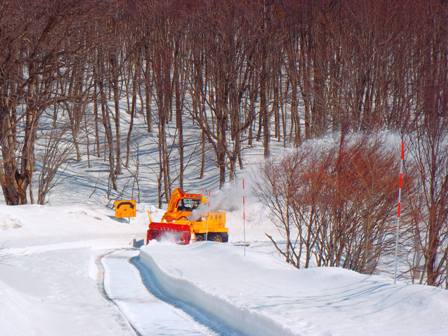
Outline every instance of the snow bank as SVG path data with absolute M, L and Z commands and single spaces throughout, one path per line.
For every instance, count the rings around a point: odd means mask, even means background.
M 157 283 L 157 286 L 163 290 L 169 296 L 195 308 L 221 322 L 246 335 L 263 335 L 270 336 L 285 335 L 296 335 L 272 319 L 255 311 L 234 305 L 220 296 L 218 292 L 212 293 L 208 292 L 185 279 L 174 277 L 162 270 L 148 253 L 141 253 L 141 259 L 144 265 L 149 268 Z
M 120 309 L 127 319 L 138 332 L 141 335 L 161 336 L 172 335 L 192 336 L 217 335 L 213 331 L 197 322 L 198 321 L 181 310 L 165 302 L 160 300 L 149 292 L 142 281 L 139 271 L 131 262 L 132 258 L 138 255 L 138 250 L 127 250 L 118 250 L 106 256 L 102 259 L 102 264 L 104 268 L 104 289 L 109 299 L 113 301 Z
M 368 276 L 337 268 L 318 268 L 298 270 L 284 264 L 275 257 L 248 249 L 245 258 L 241 250 L 229 244 L 217 244 L 206 242 L 183 246 L 164 244 L 151 244 L 142 249 L 140 257 L 142 262 L 154 276 L 158 286 L 172 297 L 202 310 L 247 335 L 339 335 L 343 336 L 354 335 L 394 335 L 445 335 L 448 327 L 448 292 L 440 289 L 414 285 L 392 285 L 389 280 L 376 276 Z

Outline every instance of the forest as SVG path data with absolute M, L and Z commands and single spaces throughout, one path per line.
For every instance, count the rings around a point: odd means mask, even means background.
M 220 188 L 246 165 L 241 154 L 244 147 L 261 145 L 268 164 L 263 172 L 267 184 L 259 188 L 260 197 L 277 212 L 289 240 L 301 243 L 287 246 L 283 252 L 287 261 L 301 267 L 302 250 L 315 254 L 319 265 L 341 266 L 369 273 L 375 271 L 381 253 L 394 248 L 384 234 L 390 229 L 397 195 L 397 179 L 387 180 L 381 178 L 386 170 L 399 173 L 399 159 L 383 152 L 377 142 L 350 144 L 343 141 L 349 133 L 374 134 L 383 130 L 394 132 L 405 140 L 412 160 L 406 162 L 403 206 L 407 209 L 403 222 L 407 244 L 412 241 L 409 272 L 416 282 L 448 287 L 448 2 L 443 0 L 315 0 L 28 0 L 1 0 L 0 5 L 0 182 L 5 203 L 11 205 L 34 203 L 33 182 L 38 184 L 37 203 L 43 204 L 59 168 L 71 157 L 78 161 L 98 157 L 107 160 L 110 188 L 117 190 L 117 179 L 132 159 L 131 143 L 135 118 L 144 118 L 148 134 L 158 136 L 158 204 L 168 199 L 174 182 L 182 188 L 185 181 L 184 170 L 187 159 L 184 149 L 186 127 L 194 126 L 201 143 L 197 155 L 201 157 L 200 177 L 204 177 L 205 147 L 212 147 Z M 340 145 L 325 156 L 300 149 L 307 140 L 319 138 L 330 133 L 340 133 Z M 273 142 L 298 149 L 296 154 L 278 162 L 269 161 Z M 174 124 L 176 149 L 179 157 L 177 177 L 173 175 L 169 157 L 173 144 L 166 129 Z M 291 225 L 308 228 L 296 238 L 289 237 Z M 353 245 L 347 246 L 341 232 L 351 232 Z M 46 143 L 43 155 L 36 155 L 38 141 Z M 359 207 L 371 210 L 357 213 L 353 207 L 355 197 Z M 41 126 L 50 121 L 52 131 L 42 132 Z M 307 192 L 293 185 L 299 181 L 308 187 Z M 39 177 L 35 177 L 37 160 L 40 167 Z M 359 182 L 368 195 L 359 193 Z M 130 121 L 123 125 L 123 114 Z

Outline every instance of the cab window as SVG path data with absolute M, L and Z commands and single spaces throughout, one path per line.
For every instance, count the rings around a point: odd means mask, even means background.
M 199 204 L 200 204 L 200 200 L 194 199 L 183 199 L 179 202 L 178 209 L 180 211 L 192 211 L 198 208 Z

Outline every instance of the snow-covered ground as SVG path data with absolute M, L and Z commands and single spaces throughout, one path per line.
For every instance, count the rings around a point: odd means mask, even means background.
M 27 335 L 134 335 L 132 330 L 117 308 L 104 298 L 98 288 L 98 278 L 97 259 L 106 251 L 129 245 L 133 238 L 142 236 L 143 226 L 117 222 L 107 216 L 107 212 L 90 207 L 72 206 L 63 207 L 31 206 L 12 207 L 0 206 L 0 335 L 6 336 Z
M 251 244 L 247 249 L 234 243 L 242 239 L 242 226 L 238 210 L 230 211 L 229 226 L 233 242 L 226 244 L 204 242 L 183 246 L 166 243 L 152 243 L 140 250 L 132 248 L 132 239 L 143 239 L 146 228 L 145 208 L 151 210 L 156 218 L 162 211 L 140 204 L 138 217 L 130 223 L 114 220 L 112 210 L 102 207 L 74 205 L 70 206 L 28 206 L 14 207 L 0 206 L 0 232 L 1 236 L 0 265 L 0 335 L 240 335 L 418 335 L 445 335 L 448 328 L 448 292 L 437 288 L 399 283 L 394 286 L 389 279 L 376 276 L 368 276 L 337 268 L 317 268 L 298 270 L 286 264 L 274 253 L 271 245 L 262 238 L 263 232 L 269 228 L 251 221 L 247 227 L 247 237 Z M 261 209 L 251 208 L 248 213 L 259 213 Z
M 139 251 L 131 249 L 124 249 L 115 251 L 106 255 L 102 261 L 104 268 L 104 289 L 107 297 L 115 303 L 126 316 L 139 335 L 183 335 L 187 336 L 204 335 L 218 335 L 213 330 L 196 322 L 192 316 L 168 303 L 159 299 L 162 294 L 152 285 L 152 280 L 149 276 L 145 276 L 145 269 L 138 270 L 131 261 L 138 256 Z M 153 291 L 149 292 L 147 286 Z
M 0 205 L 0 336 L 27 335 L 49 336 L 70 335 L 295 335 L 314 336 L 345 335 L 445 335 L 448 328 L 448 292 L 440 289 L 401 283 L 393 285 L 389 277 L 367 276 L 336 268 L 318 268 L 298 270 L 284 263 L 266 237 L 265 232 L 279 239 L 278 234 L 270 222 L 269 214 L 251 193 L 257 166 L 263 159 L 263 148 L 258 145 L 243 150 L 245 170 L 221 192 L 215 192 L 218 182 L 213 150 L 207 145 L 205 177 L 199 180 L 199 141 L 193 125 L 185 126 L 185 152 L 188 162 L 185 172 L 185 190 L 195 192 L 212 193 L 207 210 L 221 209 L 226 211 L 230 237 L 230 244 L 194 243 L 189 246 L 179 246 L 166 243 L 152 243 L 140 250 L 132 247 L 133 240 L 141 241 L 145 235 L 149 211 L 152 218 L 157 221 L 164 211 L 155 207 L 157 172 L 157 134 L 147 134 L 142 117 L 137 115 L 132 141 L 130 165 L 118 179 L 119 191 L 109 193 L 107 163 L 101 158 L 90 157 L 90 166 L 83 154 L 81 162 L 71 161 L 58 175 L 59 182 L 49 195 L 49 206 L 34 205 L 11 207 Z M 114 219 L 111 205 L 114 198 L 135 198 L 140 200 L 137 218 L 128 222 Z M 177 174 L 177 151 L 174 147 L 170 159 L 173 177 Z M 272 142 L 272 156 L 287 152 L 280 142 Z M 122 144 L 126 142 L 127 116 L 122 113 Z M 324 146 L 334 140 L 331 135 L 312 145 Z M 131 175 L 137 172 L 136 153 L 139 157 L 139 185 Z M 246 222 L 244 227 L 242 202 L 243 194 L 246 199 Z M 247 248 L 239 246 L 244 237 L 251 244 Z M 169 132 L 173 138 L 176 133 L 172 124 Z M 243 176 L 246 182 L 246 189 L 241 188 Z M 86 145 L 81 138 L 81 148 Z

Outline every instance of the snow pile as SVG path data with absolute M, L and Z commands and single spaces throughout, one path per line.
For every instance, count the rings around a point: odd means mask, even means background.
M 4 214 L 4 215 L 0 217 L 0 231 L 5 231 L 11 229 L 17 229 L 22 227 L 23 225 L 21 221 L 17 218 L 14 217 L 9 214 Z
M 445 335 L 448 325 L 448 292 L 441 289 L 415 285 L 392 285 L 389 280 L 376 276 L 368 276 L 337 268 L 318 268 L 299 270 L 283 263 L 274 257 L 248 249 L 245 258 L 242 250 L 228 244 L 203 243 L 182 246 L 153 243 L 142 249 L 141 260 L 154 276 L 158 286 L 175 298 L 196 307 L 230 325 L 246 335 L 383 335 Z

